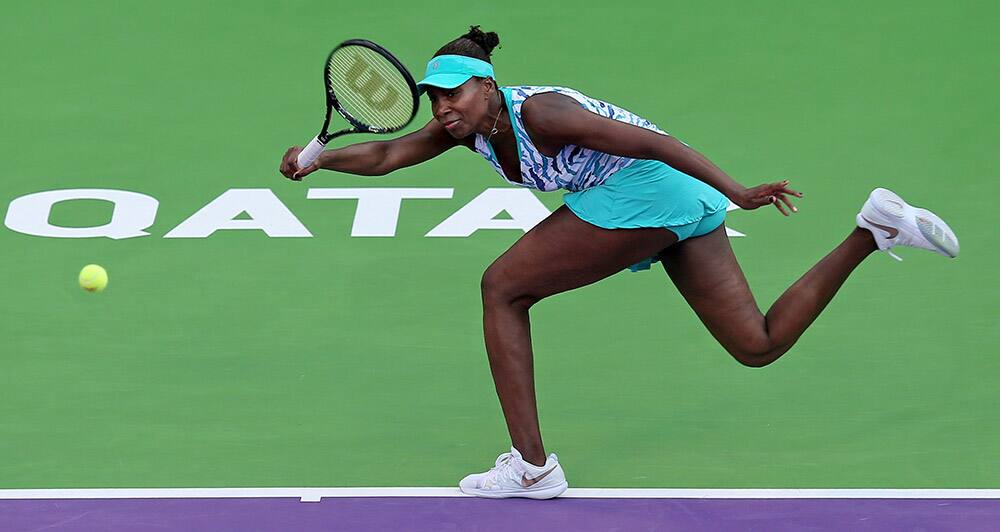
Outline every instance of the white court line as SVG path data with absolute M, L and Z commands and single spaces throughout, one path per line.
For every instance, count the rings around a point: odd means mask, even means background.
M 133 488 L 93 489 L 0 489 L 0 500 L 41 499 L 142 499 L 205 498 L 297 498 L 304 502 L 317 502 L 324 498 L 353 497 L 469 497 L 455 488 L 417 487 L 370 487 L 366 488 Z M 572 488 L 563 493 L 562 498 L 667 498 L 690 499 L 1000 499 L 1000 489 L 628 489 Z

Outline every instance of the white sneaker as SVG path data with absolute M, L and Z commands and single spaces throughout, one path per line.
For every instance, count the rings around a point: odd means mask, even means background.
M 931 211 L 909 205 L 892 191 L 882 188 L 875 188 L 856 217 L 857 226 L 871 231 L 880 250 L 886 250 L 894 259 L 903 260 L 888 249 L 896 246 L 906 246 L 922 248 L 953 258 L 957 256 L 960 248 L 957 237 L 945 222 Z
M 495 462 L 495 466 L 485 473 L 467 475 L 460 483 L 461 491 L 470 495 L 489 498 L 498 498 L 519 497 L 537 499 L 547 499 L 556 497 L 564 492 L 568 486 L 564 473 L 555 454 L 550 454 L 542 468 L 523 461 L 521 454 L 512 446 L 511 451 L 500 455 Z

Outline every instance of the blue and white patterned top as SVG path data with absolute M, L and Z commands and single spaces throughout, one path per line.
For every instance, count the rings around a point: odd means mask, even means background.
M 561 188 L 573 192 L 601 184 L 613 173 L 631 164 L 635 159 L 605 153 L 574 145 L 565 145 L 555 157 L 549 157 L 540 153 L 527 134 L 521 116 L 521 106 L 528 97 L 538 93 L 555 92 L 572 97 L 586 109 L 601 116 L 628 123 L 666 135 L 667 134 L 651 122 L 617 106 L 592 98 L 572 89 L 552 86 L 517 86 L 501 88 L 513 126 L 519 155 L 522 182 L 508 181 L 513 184 L 543 191 L 553 191 Z M 490 162 L 498 173 L 507 180 L 491 146 L 483 135 L 476 134 L 475 150 Z

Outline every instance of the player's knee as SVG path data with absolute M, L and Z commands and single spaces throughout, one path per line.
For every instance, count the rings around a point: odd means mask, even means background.
M 758 368 L 766 366 L 771 363 L 787 350 L 787 348 L 776 348 L 767 337 L 755 337 L 744 339 L 736 345 L 726 346 L 728 352 L 741 364 L 747 367 Z
M 481 280 L 481 291 L 484 304 L 495 304 L 518 305 L 528 308 L 538 300 L 532 297 L 515 275 L 510 272 L 501 264 L 493 263 L 484 273 Z
M 487 268 L 481 279 L 481 291 L 484 301 L 494 298 L 505 289 L 506 282 L 502 273 L 494 264 Z
M 748 355 L 742 354 L 738 356 L 734 354 L 734 358 L 741 364 L 746 367 L 753 368 L 761 368 L 767 366 L 776 359 L 774 358 L 770 358 L 758 355 Z

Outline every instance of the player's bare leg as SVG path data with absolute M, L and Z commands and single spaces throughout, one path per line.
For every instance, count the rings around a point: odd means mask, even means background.
M 680 242 L 661 253 L 664 268 L 679 290 L 711 333 L 733 357 L 745 365 L 758 367 L 770 364 L 788 350 L 822 311 L 856 267 L 877 248 L 872 233 L 856 227 L 846 239 L 798 280 L 777 299 L 765 315 L 761 313 L 733 253 L 723 226 L 708 234 Z
M 533 356 L 530 336 L 529 307 L 545 297 L 596 282 L 650 256 L 676 242 L 677 236 L 667 229 L 603 229 L 582 221 L 566 207 L 562 206 L 525 235 L 491 265 L 484 274 L 482 284 L 485 340 L 492 374 L 513 444 L 527 462 L 537 465 L 545 463 L 545 453 L 539 429 L 533 375 Z

